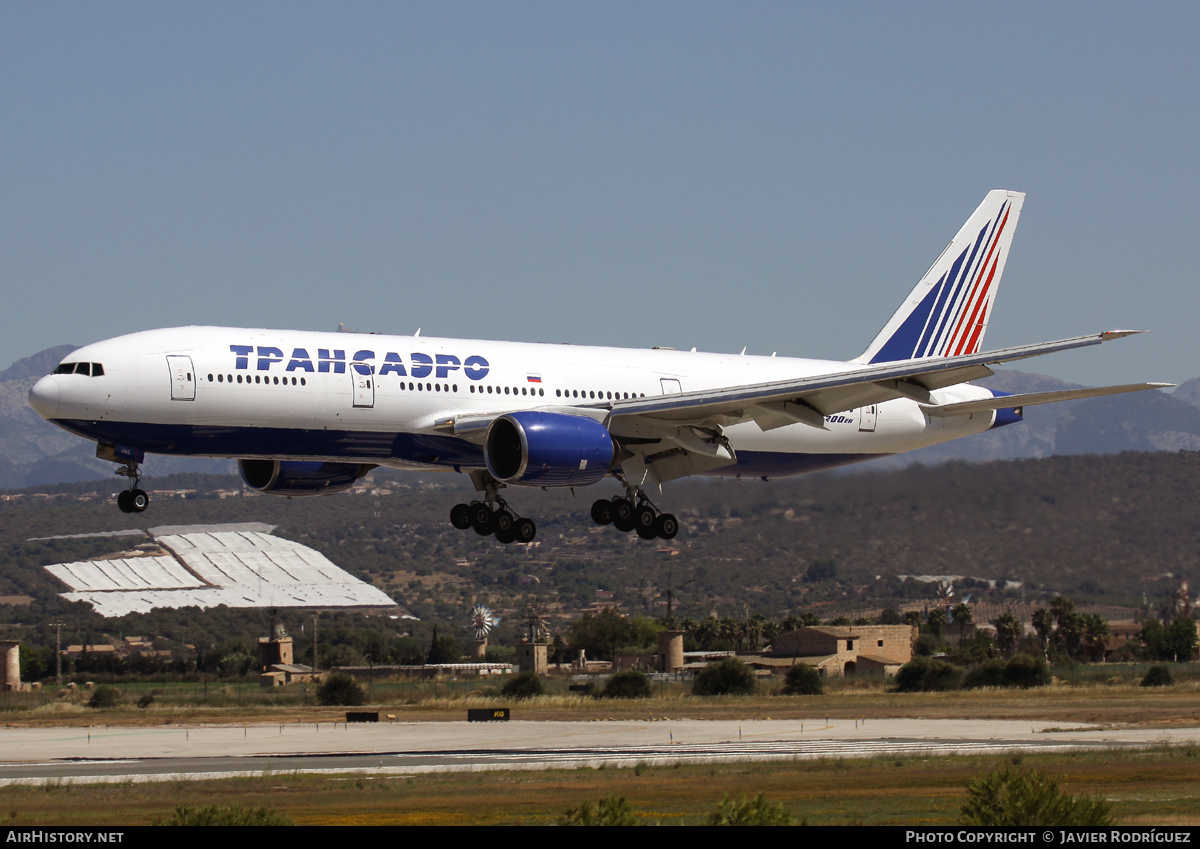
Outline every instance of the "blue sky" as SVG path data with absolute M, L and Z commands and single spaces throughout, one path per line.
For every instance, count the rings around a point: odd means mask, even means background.
M 655 345 L 846 359 L 859 353 L 990 188 L 1029 193 L 985 346 L 993 348 L 1122 327 L 1152 329 L 1151 335 L 1036 361 L 1033 370 L 1088 384 L 1196 378 L 1198 124 L 1200 4 L 966 3 L 25 3 L 0 5 L 0 271 L 5 300 L 0 367 L 52 344 L 88 342 L 149 327 L 196 324 L 359 330 L 641 347 Z

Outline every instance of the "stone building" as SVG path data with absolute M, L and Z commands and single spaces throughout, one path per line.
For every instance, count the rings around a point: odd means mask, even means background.
M 912 660 L 912 647 L 917 635 L 917 627 L 906 625 L 865 625 L 861 626 L 829 626 L 805 627 L 779 635 L 763 656 L 767 658 L 790 658 L 801 659 L 817 668 L 825 675 L 832 677 L 865 673 L 892 675 L 904 664 Z

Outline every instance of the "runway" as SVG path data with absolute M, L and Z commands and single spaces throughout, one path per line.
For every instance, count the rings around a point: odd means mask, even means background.
M 136 728 L 0 728 L 0 784 L 43 784 L 51 780 L 78 783 L 179 780 L 285 773 L 330 773 L 413 774 L 432 772 L 591 767 L 880 756 L 903 757 L 1014 751 L 1049 751 L 1200 743 L 1200 729 L 1140 729 L 1002 721 L 894 719 L 864 721 L 812 719 L 806 720 L 693 721 L 689 720 L 464 723 L 456 722 L 353 724 L 310 724 Z

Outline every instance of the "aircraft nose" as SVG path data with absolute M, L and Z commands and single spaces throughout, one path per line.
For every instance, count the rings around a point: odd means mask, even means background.
M 58 412 L 60 400 L 60 388 L 57 380 L 52 376 L 47 376 L 42 378 L 30 389 L 28 398 L 30 406 L 42 417 L 48 419 L 53 418 Z

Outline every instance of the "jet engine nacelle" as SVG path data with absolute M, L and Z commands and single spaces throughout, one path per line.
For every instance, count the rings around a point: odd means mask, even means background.
M 242 479 L 248 487 L 259 492 L 290 497 L 328 494 L 345 490 L 375 467 L 364 464 L 349 464 L 312 461 L 282 461 L 243 459 L 237 462 Z
M 495 478 L 506 483 L 535 486 L 581 486 L 596 483 L 607 475 L 614 462 L 617 447 L 604 425 L 590 418 L 566 414 L 534 411 L 523 411 L 499 416 L 489 427 L 485 442 L 485 459 L 488 470 Z

